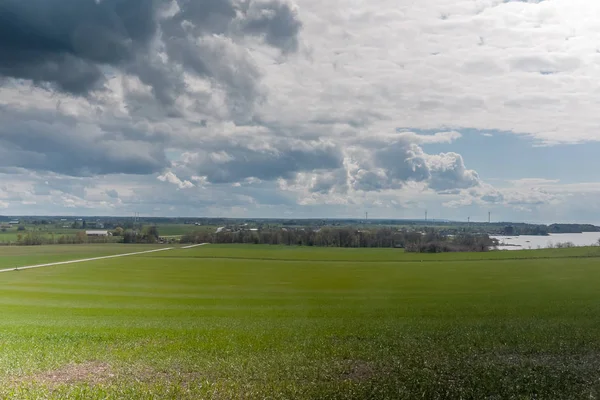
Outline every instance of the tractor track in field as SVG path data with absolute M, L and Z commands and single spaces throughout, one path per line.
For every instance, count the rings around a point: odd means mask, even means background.
M 182 249 L 186 249 L 195 248 L 195 247 L 207 245 L 209 243 L 200 243 L 202 244 L 187 245 L 189 246 L 179 247 Z

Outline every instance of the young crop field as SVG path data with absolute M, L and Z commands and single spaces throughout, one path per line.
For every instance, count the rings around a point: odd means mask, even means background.
M 113 244 L 83 244 L 81 245 L 60 245 L 38 246 L 0 246 L 0 269 L 12 268 L 24 266 L 50 263 L 90 258 L 145 251 L 150 250 L 167 247 L 158 245 L 135 245 Z
M 212 245 L 42 268 L 0 273 L 0 398 L 36 399 L 44 398 L 295 399 L 595 399 L 600 397 L 600 253 L 597 248 L 470 254 L 421 255 L 388 249 L 341 249 Z M 148 250 L 157 246 L 100 245 L 96 246 L 0 247 L 0 269 L 39 263 Z
M 185 234 L 197 231 L 215 232 L 217 228 L 216 226 L 206 225 L 200 225 L 200 226 L 189 224 L 156 224 L 157 228 L 161 236 L 181 236 Z

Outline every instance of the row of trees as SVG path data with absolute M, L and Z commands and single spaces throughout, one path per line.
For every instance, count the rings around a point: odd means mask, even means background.
M 443 234 L 432 228 L 428 229 L 424 232 L 412 231 L 402 231 L 385 227 L 366 230 L 357 229 L 349 227 L 328 227 L 317 230 L 305 229 L 269 229 L 256 231 L 244 230 L 213 233 L 201 230 L 184 235 L 181 239 L 181 243 L 214 243 L 218 244 L 233 243 L 333 247 L 403 248 L 409 252 L 433 253 L 465 251 L 486 251 L 496 244 L 488 235 L 463 233 L 451 236 Z M 156 226 L 148 226 L 140 231 L 128 230 L 115 230 L 115 237 L 89 237 L 83 232 L 79 232 L 75 235 L 64 235 L 54 239 L 36 232 L 31 232 L 18 236 L 18 245 L 66 244 L 97 243 L 120 241 L 124 243 L 156 243 L 160 241 L 159 233 Z
M 83 232 L 78 232 L 74 235 L 70 235 L 50 236 L 36 231 L 32 231 L 24 234 L 18 234 L 16 244 L 19 245 L 29 246 L 55 244 L 73 244 L 96 243 L 103 243 L 114 242 L 114 239 L 107 237 L 89 237 Z
M 120 228 L 115 229 L 112 236 L 87 236 L 86 232 L 80 231 L 73 235 L 62 235 L 58 236 L 52 235 L 48 235 L 42 232 L 32 231 L 18 234 L 16 244 L 19 245 L 29 246 L 55 244 L 73 244 L 96 243 L 112 243 L 116 242 L 131 243 L 158 243 L 160 239 L 158 230 L 156 226 L 150 226 L 138 231 L 124 230 Z
M 234 232 L 211 233 L 204 231 L 198 231 L 186 234 L 181 239 L 181 243 L 209 243 L 222 244 L 229 243 L 252 244 L 289 245 L 327 247 L 339 247 L 404 248 L 408 251 L 415 252 L 483 251 L 487 251 L 492 246 L 496 244 L 488 235 L 479 235 L 463 233 L 455 236 L 442 235 L 431 228 L 424 233 L 415 231 L 401 231 L 388 228 L 365 230 L 352 229 L 348 227 L 338 228 L 327 227 L 319 230 L 293 229 L 279 229 L 255 231 L 242 230 Z
M 596 226 L 588 224 L 562 224 L 540 225 L 520 224 L 506 225 L 502 230 L 495 233 L 512 236 L 513 235 L 524 235 L 547 236 L 552 233 L 571 233 L 594 232 L 600 231 L 600 228 Z
M 159 242 L 159 238 L 160 239 L 158 230 L 156 226 L 148 226 L 143 229 L 139 232 L 130 230 L 124 231 L 122 233 L 123 239 L 123 243 L 131 244 L 136 243 L 141 243 L 150 244 Z

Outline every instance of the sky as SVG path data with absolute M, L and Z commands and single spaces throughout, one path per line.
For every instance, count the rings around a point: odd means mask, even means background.
M 600 2 L 583 0 L 87 0 L 5 0 L 0 3 L 0 215 L 126 215 L 188 217 L 360 218 L 368 212 L 370 218 L 422 218 L 427 209 L 429 218 L 484 221 L 490 211 L 495 221 L 600 223 L 600 135 L 597 116 L 600 109 Z

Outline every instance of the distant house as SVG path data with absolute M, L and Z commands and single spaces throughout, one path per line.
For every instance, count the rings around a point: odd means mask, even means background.
M 112 235 L 106 230 L 87 230 L 86 233 L 87 236 L 92 237 L 106 237 Z
M 13 220 L 8 223 L 11 225 L 18 225 L 20 223 L 19 220 Z

